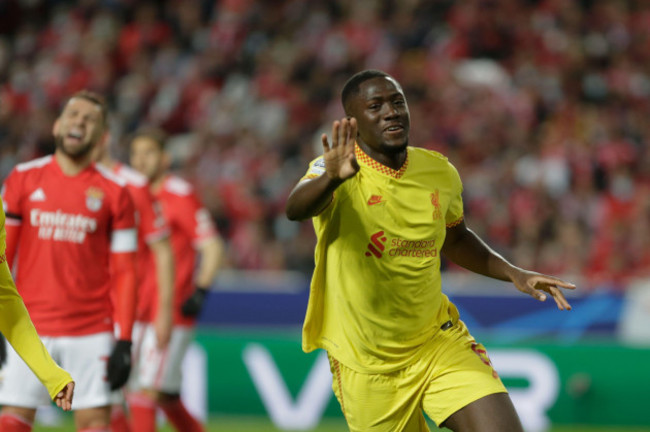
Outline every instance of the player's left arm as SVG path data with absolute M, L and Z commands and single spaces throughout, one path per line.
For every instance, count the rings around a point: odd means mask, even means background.
M 195 281 L 195 286 L 200 287 L 209 288 L 212 284 L 216 276 L 221 264 L 223 253 L 223 244 L 219 236 L 215 235 L 203 240 L 198 246 L 198 250 L 200 255 L 200 261 L 198 270 Z
M 199 254 L 199 264 L 197 273 L 195 279 L 195 290 L 186 300 L 183 304 L 181 310 L 184 316 L 197 316 L 200 312 L 208 292 L 210 289 L 221 265 L 223 253 L 223 244 L 219 236 L 215 235 L 204 239 L 199 243 L 197 247 Z
M 223 244 L 211 217 L 210 213 L 201 204 L 197 196 L 191 198 L 195 210 L 193 220 L 184 227 L 194 239 L 194 243 L 199 253 L 199 263 L 197 272 L 195 278 L 195 290 L 185 301 L 182 305 L 181 312 L 186 316 L 197 316 L 200 312 L 208 292 L 210 289 L 221 265 L 223 253 Z
M 111 252 L 111 276 L 112 284 L 115 290 L 115 298 L 116 318 L 119 330 L 118 335 L 119 340 L 131 341 L 132 330 L 135 316 L 137 295 L 136 261 L 136 256 L 135 252 Z
M 446 233 L 446 239 L 441 250 L 443 256 L 458 265 L 476 273 L 500 280 L 512 282 L 519 291 L 526 293 L 541 301 L 545 301 L 548 294 L 552 296 L 560 310 L 570 310 L 571 307 L 560 288 L 574 289 L 575 285 L 552 276 L 545 275 L 516 267 L 492 249 L 470 229 L 466 225 L 464 219 L 455 225 L 447 228 Z
M 114 203 L 110 250 L 110 276 L 112 285 L 115 292 L 115 312 L 118 328 L 117 341 L 108 360 L 107 369 L 107 378 L 110 384 L 111 390 L 116 390 L 126 383 L 131 369 L 131 351 L 132 330 L 136 311 L 137 289 L 136 261 L 137 241 L 137 232 L 135 224 L 135 208 L 132 200 L 125 188 L 121 188 L 120 192 Z

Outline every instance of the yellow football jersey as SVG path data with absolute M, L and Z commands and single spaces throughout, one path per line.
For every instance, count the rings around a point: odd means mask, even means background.
M 463 220 L 462 185 L 459 175 L 451 163 L 439 153 L 415 147 L 408 147 L 407 159 L 398 172 L 373 160 L 357 146 L 355 151 L 360 171 L 336 189 L 333 200 L 313 221 L 318 241 L 315 253 L 315 268 L 311 284 L 309 301 L 303 328 L 303 349 L 308 352 L 321 347 L 350 368 L 361 372 L 387 373 L 404 367 L 414 360 L 426 342 L 432 340 L 444 322 L 458 319 L 457 310 L 441 291 L 440 254 L 447 228 Z M 324 173 L 324 160 L 320 157 L 311 163 L 305 178 L 314 178 Z
M 55 363 L 42 343 L 29 316 L 22 299 L 18 293 L 6 259 L 5 251 L 6 246 L 5 214 L 0 201 L 0 331 L 19 355 L 26 363 L 48 390 L 49 395 L 52 399 L 72 380 L 69 374 Z

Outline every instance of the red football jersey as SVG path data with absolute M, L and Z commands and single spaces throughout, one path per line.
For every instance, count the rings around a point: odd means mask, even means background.
M 7 216 L 6 225 L 20 225 L 20 239 L 8 239 L 8 242 L 18 241 L 16 283 L 39 334 L 47 336 L 82 335 L 113 330 L 113 313 L 109 261 L 111 252 L 123 253 L 137 251 L 137 243 L 133 203 L 122 181 L 105 169 L 92 164 L 76 176 L 68 176 L 64 174 L 53 156 L 46 157 L 17 165 L 6 179 L 2 194 Z
M 136 224 L 138 231 L 137 271 L 138 283 L 138 298 L 136 316 L 137 321 L 151 322 L 155 316 L 156 307 L 155 302 L 157 295 L 157 275 L 155 261 L 148 244 L 169 236 L 170 232 L 162 213 L 162 208 L 150 191 L 147 178 L 133 169 L 123 164 L 116 164 L 113 169 L 114 173 L 126 182 L 127 189 L 131 195 L 136 211 Z
M 193 187 L 180 177 L 169 175 L 164 180 L 162 186 L 156 195 L 163 208 L 163 214 L 171 230 L 171 241 L 174 254 L 175 266 L 174 322 L 177 325 L 192 325 L 196 319 L 186 317 L 181 314 L 181 307 L 183 303 L 194 291 L 194 272 L 196 260 L 196 246 L 205 240 L 212 238 L 218 235 L 209 213 L 202 205 Z

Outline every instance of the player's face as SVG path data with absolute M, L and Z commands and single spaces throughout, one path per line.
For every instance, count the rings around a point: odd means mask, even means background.
M 131 166 L 145 176 L 150 180 L 155 180 L 163 169 L 163 153 L 158 143 L 156 143 L 153 139 L 146 137 L 137 137 L 131 142 L 130 162 Z
M 62 152 L 69 157 L 75 159 L 83 158 L 103 139 L 105 130 L 104 120 L 102 116 L 101 108 L 91 101 L 81 98 L 73 98 L 68 102 L 54 125 L 53 132 L 57 150 Z
M 353 95 L 348 105 L 348 114 L 356 118 L 358 125 L 359 138 L 372 149 L 384 154 L 394 154 L 405 150 L 408 144 L 408 138 L 410 126 L 410 115 L 406 99 L 400 86 L 394 79 L 387 77 L 378 77 L 367 80 L 360 85 L 358 94 Z

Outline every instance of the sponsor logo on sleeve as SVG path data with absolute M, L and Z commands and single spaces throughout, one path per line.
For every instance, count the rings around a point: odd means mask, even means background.
M 325 173 L 325 163 L 323 158 L 322 157 L 314 161 L 314 162 L 309 169 L 307 175 L 312 175 L 319 176 Z

